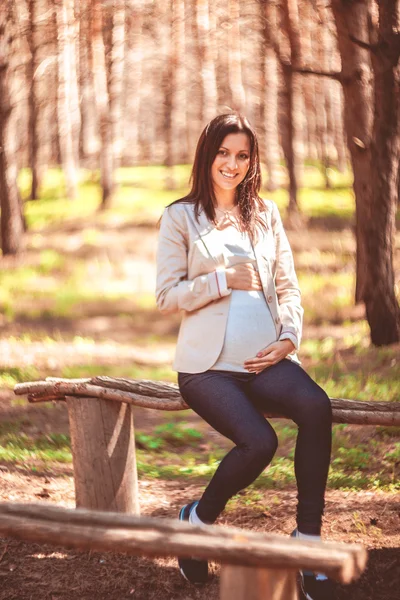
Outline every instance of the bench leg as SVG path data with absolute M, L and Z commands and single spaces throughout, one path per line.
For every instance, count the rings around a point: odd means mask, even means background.
M 292 570 L 259 568 L 230 565 L 221 565 L 220 592 L 220 600 L 298 600 L 296 577 L 296 571 Z
M 103 399 L 74 397 L 67 397 L 74 471 L 76 507 L 94 510 L 113 511 L 139 515 L 139 504 L 133 414 L 132 405 Z

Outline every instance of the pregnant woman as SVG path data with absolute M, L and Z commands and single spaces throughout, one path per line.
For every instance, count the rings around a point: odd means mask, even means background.
M 235 113 L 218 116 L 209 123 L 201 134 L 196 151 L 189 194 L 166 207 L 161 220 L 157 257 L 157 305 L 163 314 L 183 313 L 174 364 L 182 397 L 191 408 L 216 430 L 233 442 L 234 446 L 223 459 L 201 497 L 180 509 L 180 519 L 199 525 L 214 523 L 231 497 L 251 484 L 270 463 L 277 448 L 277 435 L 262 413 L 270 411 L 284 415 L 299 425 L 294 462 L 298 489 L 297 528 L 292 535 L 306 539 L 320 539 L 325 490 L 331 451 L 331 408 L 328 396 L 301 367 L 296 354 L 300 344 L 303 309 L 291 251 L 276 204 L 259 196 L 261 177 L 257 136 L 245 117 Z M 304 596 L 312 600 L 330 599 L 331 585 L 324 575 L 302 572 L 301 580 Z M 208 566 L 205 560 L 179 559 L 180 571 L 191 583 L 203 583 L 207 578 Z

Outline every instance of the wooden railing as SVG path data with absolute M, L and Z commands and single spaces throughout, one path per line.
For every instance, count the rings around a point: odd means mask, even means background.
M 177 384 L 106 377 L 95 378 L 69 380 L 50 378 L 44 381 L 21 383 L 15 387 L 15 394 L 26 394 L 30 402 L 66 400 L 68 408 L 74 471 L 76 502 L 77 507 L 134 514 L 139 514 L 139 503 L 135 448 L 133 408 L 137 406 L 168 411 L 188 409 L 181 396 Z M 331 398 L 334 423 L 341 423 L 379 425 L 400 425 L 400 402 L 365 402 Z M 282 415 L 268 413 L 268 417 L 286 417 Z
M 342 583 L 347 584 L 358 578 L 365 568 L 367 557 L 366 551 L 362 546 L 329 542 L 311 542 L 275 535 L 244 531 L 239 529 L 215 526 L 197 527 L 175 520 L 148 518 L 78 509 L 74 510 L 46 505 L 38 505 L 3 503 L 0 507 L 0 535 L 37 543 L 42 543 L 73 548 L 83 551 L 111 551 L 143 556 L 178 556 L 214 560 L 222 564 L 220 583 L 220 600 L 297 600 L 296 574 L 300 568 L 323 573 Z

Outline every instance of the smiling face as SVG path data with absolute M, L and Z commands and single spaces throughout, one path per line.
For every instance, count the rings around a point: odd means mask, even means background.
M 243 181 L 249 168 L 250 160 L 250 141 L 247 133 L 231 133 L 224 138 L 215 158 L 211 168 L 211 173 L 214 191 L 217 197 L 219 191 L 225 194 L 229 191 L 234 191 L 237 186 Z

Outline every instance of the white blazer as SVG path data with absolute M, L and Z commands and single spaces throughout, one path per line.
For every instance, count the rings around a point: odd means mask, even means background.
M 222 349 L 229 310 L 231 289 L 221 290 L 217 282 L 216 271 L 225 269 L 224 249 L 214 226 L 209 220 L 204 210 L 200 208 L 199 221 L 195 217 L 194 205 L 190 203 L 177 203 L 165 209 L 162 217 L 158 241 L 157 261 L 156 299 L 159 310 L 164 314 L 182 311 L 182 318 L 173 366 L 176 371 L 191 373 L 205 372 L 215 363 Z M 291 250 L 276 203 L 265 199 L 265 210 L 260 215 L 266 222 L 267 230 L 259 234 L 254 250 L 264 295 L 276 327 L 277 338 L 290 338 L 298 349 L 301 338 L 303 310 L 301 306 L 301 296 L 295 271 Z M 295 352 L 288 357 L 298 362 Z

